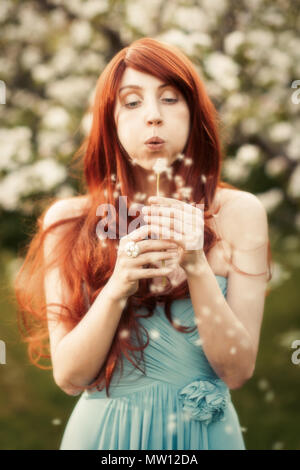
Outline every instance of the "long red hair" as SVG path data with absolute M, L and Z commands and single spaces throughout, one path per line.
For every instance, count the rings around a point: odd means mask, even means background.
M 113 113 L 117 90 L 126 67 L 130 67 L 171 83 L 183 93 L 189 108 L 191 119 L 190 134 L 183 154 L 193 160 L 191 165 L 185 165 L 181 159 L 173 163 L 173 175 L 180 175 L 186 187 L 193 188 L 188 201 L 192 203 L 204 203 L 204 220 L 212 217 L 211 209 L 217 187 L 237 188 L 220 180 L 222 152 L 219 135 L 220 125 L 217 113 L 192 62 L 178 48 L 150 38 L 141 38 L 116 54 L 105 68 L 98 79 L 92 111 L 93 115 L 91 130 L 74 156 L 74 165 L 83 164 L 85 193 L 90 197 L 90 205 L 78 216 L 58 221 L 45 230 L 43 224 L 47 207 L 38 219 L 36 229 L 29 244 L 24 248 L 26 255 L 15 281 L 15 293 L 19 305 L 18 318 L 20 330 L 24 341 L 28 343 L 28 354 L 31 362 L 41 368 L 52 368 L 39 364 L 41 358 L 51 359 L 47 321 L 47 313 L 51 304 L 45 304 L 44 281 L 46 271 L 55 265 L 59 266 L 60 272 L 72 292 L 72 297 L 67 305 L 61 304 L 60 321 L 71 321 L 75 326 L 88 311 L 82 287 L 84 281 L 89 304 L 93 302 L 113 273 L 117 255 L 119 216 L 119 199 L 116 195 L 127 196 L 128 205 L 135 201 L 134 197 L 138 187 L 134 179 L 128 154 L 119 142 Z M 140 365 L 131 358 L 130 351 L 140 351 L 143 359 L 143 351 L 147 345 L 141 344 L 140 325 L 134 312 L 141 306 L 147 307 L 150 317 L 158 300 L 165 302 L 165 313 L 172 326 L 182 332 L 189 332 L 188 328 L 172 322 L 171 313 L 172 300 L 190 297 L 187 280 L 174 288 L 171 284 L 163 296 L 154 294 L 150 288 L 151 279 L 141 279 L 137 293 L 129 298 L 123 312 L 106 360 L 94 381 L 90 385 L 78 390 L 95 388 L 102 390 L 105 384 L 108 397 L 111 379 L 119 360 L 123 361 L 123 354 L 137 369 Z M 104 245 L 96 234 L 96 226 L 99 221 L 96 212 L 98 205 L 108 203 L 115 207 L 116 227 L 116 239 L 107 239 Z M 43 254 L 44 239 L 49 232 L 61 224 L 66 224 L 67 229 L 51 263 L 46 263 Z M 206 255 L 219 239 L 213 230 L 205 223 L 204 250 Z M 119 333 L 123 330 L 134 331 L 139 342 L 139 346 L 130 342 L 130 338 Z M 271 251 L 269 242 L 268 249 L 269 280 L 270 272 Z M 135 217 L 128 216 L 126 221 L 127 227 Z

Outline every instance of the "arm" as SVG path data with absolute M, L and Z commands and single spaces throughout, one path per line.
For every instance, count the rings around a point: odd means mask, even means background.
M 72 388 L 72 384 L 78 386 L 84 386 L 91 383 L 99 372 L 106 358 L 126 302 L 126 299 L 115 298 L 108 282 L 79 323 L 74 327 L 70 324 L 57 322 L 57 318 L 51 315 L 50 310 L 59 313 L 58 307 L 49 306 L 48 319 L 48 326 L 54 379 L 58 386 L 68 394 L 77 396 L 78 390 Z M 45 294 L 47 303 L 55 302 L 68 304 L 68 299 L 71 295 L 66 284 L 59 274 L 59 270 L 55 267 L 48 272 L 45 279 Z M 72 200 L 63 200 L 52 205 L 45 215 L 44 228 L 63 218 L 70 217 L 74 213 Z M 45 258 L 48 260 L 64 233 L 65 226 L 61 226 L 49 233 L 45 240 Z
M 225 299 L 204 254 L 198 262 L 198 269 L 187 271 L 187 277 L 191 298 L 195 313 L 199 334 L 203 340 L 203 349 L 210 363 L 218 375 L 233 389 L 241 387 L 243 383 L 253 375 L 258 348 L 260 331 L 264 306 L 267 274 L 252 277 L 245 274 L 239 274 L 228 265 L 229 271 L 227 291 L 227 298 Z M 229 242 L 232 248 L 232 263 L 241 270 L 250 273 L 263 273 L 267 271 L 267 254 L 268 232 L 267 216 L 265 210 L 259 200 L 252 193 L 240 192 L 220 210 L 217 232 L 222 231 L 222 238 Z

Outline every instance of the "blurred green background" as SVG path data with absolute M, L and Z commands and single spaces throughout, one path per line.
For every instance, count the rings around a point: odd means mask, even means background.
M 300 20 L 296 2 L 289 0 L 253 0 L 249 1 L 215 0 L 182 1 L 60 0 L 24 1 L 0 0 L 0 208 L 1 220 L 0 279 L 1 283 L 0 336 L 6 347 L 6 364 L 0 364 L 0 449 L 57 449 L 65 426 L 78 398 L 66 395 L 55 384 L 51 372 L 39 369 L 30 364 L 16 325 L 16 309 L 11 288 L 14 277 L 22 262 L 20 250 L 29 239 L 32 228 L 48 197 L 64 198 L 76 194 L 80 188 L 69 167 L 72 156 L 89 129 L 90 116 L 86 109 L 92 101 L 96 80 L 109 60 L 121 49 L 139 37 L 149 36 L 179 46 L 193 62 L 220 114 L 222 123 L 221 132 L 226 155 L 223 166 L 223 179 L 258 196 L 267 210 L 273 259 L 273 277 L 269 285 L 271 290 L 266 302 L 255 374 L 242 388 L 231 392 L 239 417 L 247 449 L 300 449 L 300 379 L 300 366 L 292 362 L 292 342 L 300 339 L 299 291 L 300 279 L 300 116 L 300 96 L 298 92 L 300 73 Z

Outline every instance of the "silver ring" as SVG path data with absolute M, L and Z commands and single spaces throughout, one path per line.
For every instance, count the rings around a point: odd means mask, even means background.
M 124 250 L 128 257 L 132 257 L 134 258 L 138 256 L 140 252 L 140 251 L 139 247 L 137 243 L 133 241 L 130 241 L 125 245 Z

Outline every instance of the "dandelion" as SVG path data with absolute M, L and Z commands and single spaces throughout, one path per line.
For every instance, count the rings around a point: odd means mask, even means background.
M 153 167 L 154 172 L 156 173 L 157 195 L 158 197 L 159 195 L 159 186 L 160 174 L 164 172 L 168 172 L 168 160 L 165 158 L 158 158 L 155 163 Z M 168 278 L 164 277 L 162 282 L 164 287 L 167 283 L 167 279 Z M 162 260 L 162 266 L 165 267 L 165 260 Z

